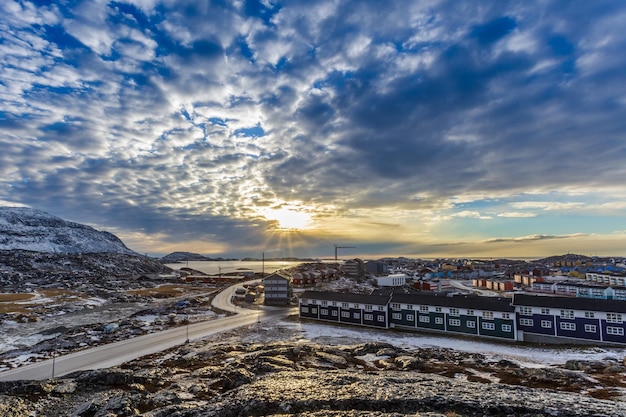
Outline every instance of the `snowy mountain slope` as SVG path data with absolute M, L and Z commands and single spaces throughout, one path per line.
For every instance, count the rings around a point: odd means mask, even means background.
M 92 253 L 116 253 L 134 255 L 138 254 L 125 246 L 121 240 L 111 233 L 100 231 L 88 226 L 64 220 L 39 210 L 22 207 L 0 207 L 0 250 L 23 250 L 36 252 L 69 254 Z

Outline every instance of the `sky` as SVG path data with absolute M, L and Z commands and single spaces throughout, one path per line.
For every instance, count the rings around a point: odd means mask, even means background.
M 262 0 L 240 1 L 178 0 L 2 0 L 0 8 L 0 205 L 30 207 L 116 234 L 134 251 L 158 256 L 181 250 L 212 256 L 249 257 L 273 256 L 334 257 L 335 245 L 352 247 L 339 249 L 339 257 L 539 257 L 571 253 L 626 257 L 626 1 L 476 1 Z

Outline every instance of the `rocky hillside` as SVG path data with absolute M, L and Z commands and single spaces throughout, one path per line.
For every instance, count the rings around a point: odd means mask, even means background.
M 64 220 L 41 211 L 22 207 L 0 207 L 0 284 L 15 283 L 23 279 L 40 278 L 68 278 L 80 276 L 101 276 L 105 275 L 132 276 L 171 271 L 156 260 L 142 256 L 131 250 L 115 235 L 84 225 Z
M 214 260 L 210 258 L 196 253 L 186 252 L 173 252 L 161 258 L 160 261 L 163 263 L 176 263 L 188 261 L 209 261 Z
M 115 253 L 137 255 L 133 251 L 126 247 L 122 241 L 111 233 L 100 231 L 88 226 L 64 220 L 39 210 L 22 207 L 0 207 L 0 250 L 22 250 L 35 252 L 69 254 L 90 253 Z
M 555 417 L 626 416 L 626 410 L 612 386 L 623 384 L 622 375 L 625 369 L 622 363 L 573 362 L 559 368 L 525 368 L 506 360 L 493 361 L 479 354 L 471 354 L 436 348 L 402 349 L 387 343 L 376 342 L 345 346 L 331 346 L 312 343 L 241 343 L 193 343 L 134 361 L 117 368 L 79 372 L 55 381 L 33 382 L 1 382 L 0 389 L 0 415 L 30 415 L 92 417 L 116 416 L 185 417 L 215 416 L 220 417 L 251 416 L 356 416 L 469 417 L 482 416 Z

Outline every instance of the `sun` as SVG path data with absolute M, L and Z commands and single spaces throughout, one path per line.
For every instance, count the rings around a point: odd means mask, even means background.
M 270 208 L 263 210 L 261 214 L 267 219 L 277 221 L 279 229 L 290 230 L 300 230 L 309 228 L 312 221 L 311 215 L 305 211 L 296 209 L 294 208 L 282 207 L 276 209 Z

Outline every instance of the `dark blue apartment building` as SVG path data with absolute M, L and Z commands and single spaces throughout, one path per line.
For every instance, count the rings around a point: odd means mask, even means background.
M 502 340 L 541 343 L 573 343 L 626 345 L 626 300 L 587 299 L 516 293 L 512 297 L 490 297 L 424 292 L 408 294 L 400 293 L 365 295 L 361 294 L 306 291 L 299 298 L 299 316 L 303 318 L 361 326 L 412 331 L 440 332 Z
M 515 293 L 513 297 L 513 304 L 516 310 L 517 326 L 521 340 L 533 342 L 571 342 L 584 341 L 606 343 L 626 344 L 626 301 L 570 297 L 544 296 Z

